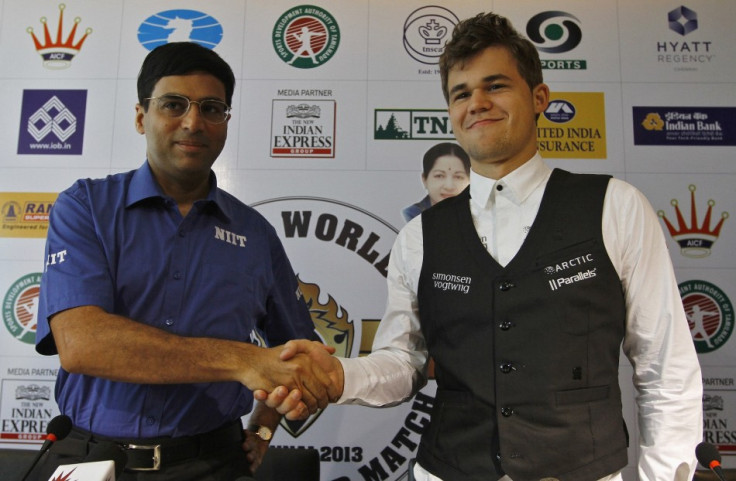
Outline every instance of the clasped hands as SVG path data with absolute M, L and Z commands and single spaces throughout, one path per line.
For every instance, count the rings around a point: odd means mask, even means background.
M 333 356 L 335 349 L 315 341 L 301 340 L 292 340 L 280 347 L 272 348 L 278 355 L 280 361 L 290 367 L 289 378 L 280 378 L 288 380 L 270 390 L 262 387 L 254 390 L 254 398 L 275 409 L 289 420 L 297 420 L 304 419 L 319 409 L 323 409 L 331 402 L 337 401 L 342 394 L 344 385 L 344 378 L 342 366 L 338 359 Z

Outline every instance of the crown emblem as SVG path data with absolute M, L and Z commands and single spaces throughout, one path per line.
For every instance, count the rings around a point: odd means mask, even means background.
M 715 203 L 712 199 L 708 200 L 708 207 L 702 224 L 698 225 L 698 220 L 695 201 L 695 194 L 696 186 L 691 184 L 688 188 L 691 194 L 691 205 L 690 226 L 686 222 L 679 207 L 677 199 L 671 200 L 671 205 L 674 206 L 677 219 L 677 229 L 665 216 L 664 211 L 660 210 L 658 214 L 663 220 L 671 236 L 680 246 L 682 255 L 694 258 L 700 258 L 710 256 L 711 248 L 719 236 L 722 225 L 729 216 L 728 212 L 722 212 L 721 218 L 714 228 L 710 227 L 713 207 Z
M 439 45 L 442 39 L 446 36 L 448 29 L 445 27 L 440 25 L 435 19 L 431 19 L 427 24 L 418 28 L 419 34 L 424 40 L 425 44 L 430 45 Z
M 44 36 L 43 43 L 36 37 L 32 27 L 28 27 L 27 31 L 31 36 L 34 42 L 36 49 L 43 59 L 43 64 L 46 68 L 53 69 L 63 69 L 69 67 L 73 58 L 80 50 L 85 40 L 92 31 L 92 28 L 87 28 L 81 38 L 75 44 L 75 37 L 78 25 L 81 20 L 81 17 L 76 17 L 71 31 L 66 38 L 63 38 L 63 16 L 65 5 L 63 3 L 59 5 L 59 17 L 57 30 L 55 40 L 52 40 L 46 17 L 41 17 L 40 21 L 43 25 L 44 31 Z

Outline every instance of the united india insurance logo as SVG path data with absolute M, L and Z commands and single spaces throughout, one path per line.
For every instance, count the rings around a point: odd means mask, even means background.
M 328 61 L 336 53 L 340 40 L 340 30 L 335 18 L 328 12 L 322 8 L 310 5 L 302 5 L 290 9 L 280 16 L 274 27 L 272 34 L 273 46 L 280 59 L 289 65 L 299 68 L 306 69 L 318 67 Z

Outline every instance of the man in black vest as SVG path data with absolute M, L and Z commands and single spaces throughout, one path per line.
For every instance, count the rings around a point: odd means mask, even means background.
M 388 305 L 370 356 L 358 359 L 338 359 L 327 355 L 322 347 L 302 340 L 288 344 L 281 357 L 304 351 L 331 373 L 343 393 L 338 402 L 382 406 L 407 400 L 425 384 L 428 358 L 434 359 L 437 391 L 431 422 L 422 436 L 413 473 L 417 480 L 619 480 L 627 461 L 628 434 L 623 420 L 618 368 L 621 347 L 633 366 L 639 416 L 639 480 L 690 480 L 695 467 L 694 446 L 700 441 L 702 424 L 700 369 L 658 218 L 643 195 L 631 185 L 608 176 L 572 174 L 547 167 L 537 151 L 536 118 L 548 107 L 549 93 L 535 46 L 517 33 L 505 18 L 489 13 L 459 22 L 440 60 L 442 84 L 455 136 L 472 160 L 471 184 L 461 195 L 441 202 L 410 222 L 400 233 L 391 254 L 388 276 Z M 291 410 L 294 401 L 260 391 L 257 396 L 283 411 Z

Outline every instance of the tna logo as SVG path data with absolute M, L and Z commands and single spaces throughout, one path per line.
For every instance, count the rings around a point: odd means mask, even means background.
M 702 258 L 710 255 L 712 247 L 719 235 L 724 222 L 729 216 L 728 212 L 721 212 L 721 218 L 713 228 L 710 227 L 713 207 L 715 203 L 712 199 L 708 200 L 708 207 L 703 221 L 699 225 L 695 201 L 695 195 L 696 185 L 689 185 L 691 210 L 690 223 L 687 223 L 680 209 L 677 199 L 672 199 L 671 204 L 675 209 L 677 221 L 677 228 L 673 225 L 662 210 L 658 210 L 658 215 L 662 218 L 672 238 L 680 245 L 682 256 L 694 258 Z
M 443 109 L 401 109 L 397 110 L 385 109 L 376 109 L 374 115 L 374 140 L 455 140 L 447 110 Z

